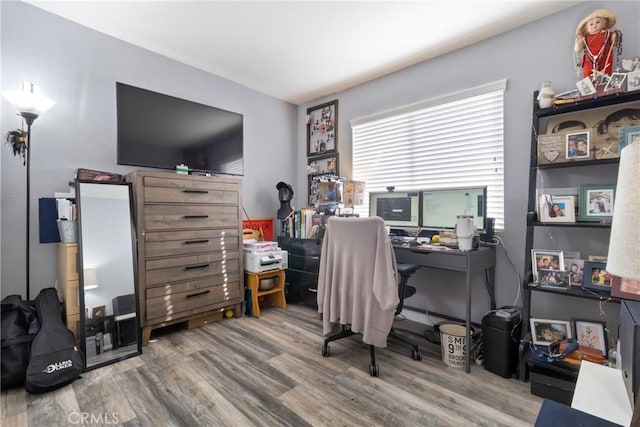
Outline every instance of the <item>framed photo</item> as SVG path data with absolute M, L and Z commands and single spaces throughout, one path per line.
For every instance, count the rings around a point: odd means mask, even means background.
M 337 148 L 337 132 L 338 126 L 337 122 L 338 114 L 338 100 L 332 100 L 332 101 L 316 106 L 307 109 L 307 155 L 312 156 L 336 152 Z
M 531 318 L 530 321 L 531 333 L 534 345 L 543 345 L 547 346 L 555 342 L 572 338 L 571 322 L 569 321 L 544 319 Z
M 599 222 L 608 220 L 611 221 L 613 214 L 614 199 L 616 184 L 589 184 L 580 186 L 580 199 L 579 220 L 582 221 Z
M 606 263 L 598 261 L 585 261 L 583 269 L 583 279 L 582 288 L 601 292 L 610 293 L 611 291 L 613 276 L 606 271 Z
M 613 276 L 612 286 L 611 291 L 611 296 L 618 298 L 631 300 L 640 301 L 640 281 L 624 278 L 617 276 Z
M 574 338 L 578 340 L 580 346 L 582 346 L 594 349 L 600 350 L 605 358 L 608 356 L 608 350 L 606 328 L 605 322 L 579 319 L 573 319 L 574 328 L 573 332 L 574 334 Z
M 554 251 L 546 250 L 532 249 L 532 266 L 533 278 L 535 282 L 538 282 L 538 269 L 555 270 L 564 270 L 564 266 L 563 251 Z
M 308 174 L 313 176 L 318 175 L 338 175 L 338 154 L 337 154 L 323 156 L 319 157 L 309 158 L 308 161 L 308 169 L 307 167 Z
M 550 222 L 573 223 L 575 222 L 575 211 L 574 196 L 558 196 L 546 194 L 540 195 L 539 204 L 539 217 L 541 222 Z
M 571 285 L 570 282 L 570 274 L 568 271 L 558 270 L 543 269 L 539 269 L 538 272 L 539 279 L 538 282 L 541 287 L 551 288 L 558 289 L 569 289 Z
M 585 77 L 585 78 L 575 83 L 581 95 L 590 95 L 596 93 L 596 90 L 590 78 L 589 77 Z
M 629 91 L 640 90 L 640 68 L 637 69 L 628 73 L 627 74 L 627 90 Z
M 105 316 L 106 314 L 106 306 L 104 305 L 100 306 L 98 306 L 93 308 L 92 311 L 92 319 L 97 319 Z
M 629 127 L 620 128 L 618 132 L 618 139 L 619 149 L 618 147 L 619 152 L 630 143 L 640 143 L 640 126 L 627 126 Z
M 580 131 L 582 132 L 568 133 L 566 136 L 565 153 L 566 159 L 570 160 L 573 159 L 582 159 L 590 157 L 590 131 Z
M 570 277 L 570 282 L 571 286 L 581 287 L 583 281 L 583 277 L 584 259 L 570 258 L 565 258 L 565 270 L 569 273 Z
M 623 83 L 625 82 L 627 75 L 626 73 L 612 73 L 612 74 L 604 90 L 607 91 L 607 90 L 620 89 L 623 87 Z

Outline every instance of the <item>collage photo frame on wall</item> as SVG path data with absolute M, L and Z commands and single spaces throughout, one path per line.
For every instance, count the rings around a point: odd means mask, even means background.
M 307 156 L 308 194 L 309 205 L 315 204 L 318 200 L 317 185 L 314 185 L 314 177 L 321 176 L 339 176 L 339 169 L 337 145 L 338 141 L 338 100 L 335 99 L 322 104 L 308 108 L 306 117 L 307 135 L 306 145 L 307 147 Z

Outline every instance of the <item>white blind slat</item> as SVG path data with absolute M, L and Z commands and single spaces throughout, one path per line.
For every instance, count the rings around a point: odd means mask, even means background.
M 496 229 L 504 230 L 504 91 L 506 87 L 506 79 L 464 91 L 352 120 L 353 179 L 365 181 L 367 192 L 385 191 L 387 186 L 395 186 L 398 191 L 487 185 L 487 215 L 496 219 Z M 356 212 L 364 216 L 368 216 L 368 206 L 356 207 Z

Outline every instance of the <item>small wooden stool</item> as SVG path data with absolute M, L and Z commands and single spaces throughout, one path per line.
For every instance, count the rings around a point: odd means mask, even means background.
M 251 291 L 252 301 L 252 314 L 255 318 L 260 316 L 259 299 L 263 298 L 264 302 L 269 304 L 276 305 L 282 309 L 286 309 L 285 290 L 285 274 L 284 270 L 274 270 L 259 273 L 245 272 L 245 286 Z M 273 288 L 266 290 L 259 290 L 260 280 L 270 278 L 276 278 L 276 282 Z

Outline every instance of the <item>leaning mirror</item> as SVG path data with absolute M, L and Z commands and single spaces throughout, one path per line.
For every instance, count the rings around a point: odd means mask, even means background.
M 107 183 L 78 181 L 76 185 L 78 205 L 79 232 L 78 247 L 79 251 L 80 305 L 80 342 L 86 358 L 86 368 L 91 369 L 137 355 L 141 353 L 141 340 L 139 320 L 137 286 L 135 232 L 133 222 L 132 188 L 130 183 Z

